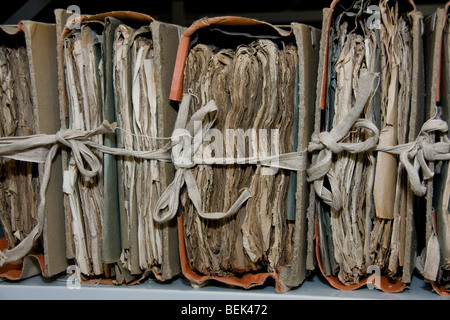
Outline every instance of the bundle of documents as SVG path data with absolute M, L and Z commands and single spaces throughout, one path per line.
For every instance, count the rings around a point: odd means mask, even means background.
M 99 63 L 101 56 L 99 36 L 90 25 L 86 25 L 79 31 L 65 38 L 63 45 L 66 80 L 67 84 L 66 88 L 69 104 L 68 109 L 69 129 L 90 130 L 99 126 L 102 120 L 102 80 L 98 74 L 101 69 Z M 70 186 L 73 190 L 64 190 L 68 194 L 72 216 L 72 227 L 75 245 L 76 258 L 82 272 L 86 274 L 102 274 L 104 269 L 101 259 L 103 196 L 103 178 L 101 174 L 92 178 L 88 179 L 79 174 L 74 158 L 70 156 L 68 170 L 65 177 L 69 179 Z M 101 136 L 93 137 L 101 144 Z
M 227 168 L 202 165 L 195 169 L 196 182 L 206 196 L 203 204 L 205 212 L 218 212 L 230 206 L 242 188 L 249 187 L 253 195 L 244 208 L 230 221 L 200 221 L 198 216 L 194 214 L 192 205 L 186 208 L 184 226 L 186 237 L 188 257 L 196 271 L 205 274 L 222 275 L 264 270 L 273 273 L 279 266 L 291 264 L 293 223 L 289 223 L 286 214 L 286 197 L 289 184 L 289 173 L 282 170 L 276 175 L 263 175 L 261 167 L 233 165 Z M 297 64 L 297 51 L 294 45 L 286 44 L 285 50 L 279 50 L 277 44 L 270 40 L 257 40 L 246 44 L 239 45 L 235 51 L 231 49 L 217 49 L 213 46 L 200 44 L 192 48 L 189 54 L 186 66 L 186 83 L 192 90 L 192 94 L 199 97 L 198 102 L 194 99 L 191 105 L 192 113 L 212 99 L 220 106 L 215 127 L 223 133 L 227 129 L 239 129 L 252 131 L 276 129 L 280 130 L 279 152 L 284 153 L 291 152 L 292 148 L 294 96 Z M 270 151 L 270 140 L 258 145 L 258 150 L 247 150 L 246 158 L 252 152 L 258 156 L 257 152 Z M 228 157 L 237 157 L 237 149 L 235 154 L 227 154 Z
M 0 262 L 2 266 L 1 276 L 10 279 L 22 279 L 38 274 L 52 276 L 66 270 L 67 265 L 64 253 L 64 234 L 54 230 L 64 230 L 64 222 L 61 218 L 62 202 L 61 168 L 58 155 L 53 156 L 55 160 L 51 167 L 45 168 L 42 160 L 38 159 L 31 153 L 17 154 L 14 151 L 0 159 L 0 219 L 4 237 L 0 245 L 2 252 Z M 0 26 L 0 134 L 2 145 L 6 148 L 25 137 L 43 134 L 55 134 L 59 129 L 57 90 L 55 25 L 28 21 L 24 21 L 15 26 Z M 44 206 L 45 200 L 52 206 Z M 46 174 L 51 179 L 43 179 Z M 42 194 L 46 194 L 46 199 L 42 199 Z M 43 153 L 48 149 L 42 149 Z
M 70 129 L 91 130 L 99 126 L 103 120 L 117 123 L 116 133 L 93 137 L 93 141 L 113 148 L 139 151 L 152 151 L 162 147 L 167 141 L 159 141 L 157 137 L 165 137 L 173 124 L 174 112 L 167 100 L 169 82 L 161 75 L 172 71 L 178 37 L 178 27 L 161 24 L 144 14 L 134 13 L 113 12 L 94 16 L 84 16 L 73 24 L 69 21 L 62 34 L 61 52 L 64 69 L 65 97 L 63 125 Z M 81 273 L 86 279 L 93 278 L 113 279 L 114 283 L 132 283 L 151 272 L 160 279 L 168 279 L 179 272 L 174 226 L 157 224 L 152 217 L 152 211 L 170 175 L 170 167 L 155 160 L 138 159 L 132 156 L 116 156 L 109 154 L 102 154 L 96 150 L 96 155 L 102 162 L 102 169 L 96 176 L 89 178 L 80 173 L 70 152 L 66 154 L 64 181 L 67 226 L 70 230 L 68 257 L 74 258 Z M 66 13 L 62 11 L 57 12 L 61 17 Z M 163 36 L 165 43 L 160 42 Z
M 0 26 L 0 224 L 5 237 L 0 240 L 0 277 L 19 279 L 38 274 L 55 276 L 74 264 L 82 281 L 121 284 L 135 284 L 150 275 L 164 282 L 181 273 L 194 285 L 213 280 L 245 288 L 263 284 L 271 276 L 279 293 L 299 286 L 317 265 L 329 284 L 343 291 L 373 285 L 383 291 L 400 292 L 409 284 L 415 267 L 440 295 L 450 294 L 450 140 L 448 136 L 450 89 L 450 3 L 424 20 L 411 0 L 335 0 L 323 12 L 323 31 L 298 23 L 280 27 L 245 17 L 221 17 L 198 19 L 188 29 L 156 21 L 146 14 L 121 11 L 79 16 L 65 10 L 55 10 L 56 25 L 25 21 L 16 26 Z M 109 125 L 107 133 L 89 135 L 89 139 L 65 138 L 68 132 L 75 135 Z M 4 151 L 18 142 L 27 146 L 15 152 Z M 84 151 L 82 156 L 67 140 L 76 140 Z M 25 145 L 34 138 L 44 139 L 43 145 Z
M 414 220 L 414 197 L 409 185 L 406 172 L 396 155 L 374 150 L 376 143 L 370 148 L 363 148 L 373 140 L 374 132 L 379 132 L 378 147 L 388 147 L 401 145 L 415 140 L 423 122 L 423 67 L 420 30 L 421 14 L 412 10 L 411 3 L 378 1 L 334 1 L 333 10 L 325 8 L 322 35 L 322 48 L 326 48 L 319 70 L 318 93 L 322 96 L 316 108 L 319 119 L 316 123 L 316 134 L 323 132 L 333 133 L 346 126 L 348 130 L 335 141 L 344 146 L 343 150 L 335 151 L 326 178 L 313 182 L 319 198 L 317 204 L 318 226 L 317 230 L 318 256 L 322 271 L 332 284 L 342 289 L 366 283 L 365 279 L 374 272 L 399 282 L 400 291 L 403 287 L 402 283 L 410 282 L 415 256 Z M 323 191 L 330 188 L 333 195 L 331 201 Z M 322 152 L 315 156 L 316 162 L 322 158 Z M 347 124 L 351 117 L 354 122 Z
M 449 218 L 450 174 L 448 161 L 433 162 L 429 165 L 434 171 L 434 178 L 429 180 L 427 187 L 427 196 L 426 209 L 422 219 L 422 228 L 418 229 L 418 237 L 421 241 L 420 254 L 416 265 L 426 281 L 432 282 L 433 288 L 440 294 L 450 294 L 450 223 Z M 449 104 L 450 98 L 449 84 L 450 76 L 450 52 L 449 48 L 450 42 L 449 36 L 450 32 L 449 10 L 450 2 L 444 8 L 440 8 L 432 15 L 425 19 L 425 52 L 427 75 L 426 73 L 427 83 L 426 108 L 427 118 L 434 119 L 441 119 L 448 124 L 450 120 Z M 448 132 L 436 133 L 434 137 L 437 143 L 448 141 Z
M 51 237 L 49 229 L 53 230 L 64 226 L 58 215 L 62 207 L 61 174 L 60 166 L 56 165 L 45 169 L 42 160 L 31 151 L 19 152 L 12 146 L 16 144 L 28 145 L 21 137 L 55 133 L 59 127 L 59 122 L 56 89 L 57 80 L 56 69 L 55 25 L 26 21 L 15 25 L 0 26 L 0 137 L 2 144 L 2 156 L 0 160 L 0 226 L 3 236 L 0 240 L 0 248 L 2 252 L 0 256 L 1 277 L 14 280 L 27 278 L 37 274 L 52 276 L 66 270 L 66 261 L 64 256 L 57 255 L 65 249 L 58 242 L 64 238 L 64 233 Z M 49 192 L 48 200 L 53 204 L 50 209 L 43 204 L 42 193 Z M 45 154 L 47 149 L 43 149 L 37 154 Z M 45 178 L 45 174 L 53 176 L 50 180 Z M 45 94 L 46 89 L 51 93 Z M 48 228 L 44 229 L 44 223 Z
M 24 162 L 3 158 L 0 161 L 0 217 L 4 232 L 9 248 L 13 248 L 30 233 L 37 223 L 37 209 L 39 198 L 39 178 L 38 165 L 28 162 Z M 33 110 L 31 93 L 30 72 L 27 52 L 24 44 L 14 43 L 10 44 L 2 43 L 0 47 L 0 81 L 1 85 L 0 96 L 0 109 L 1 137 L 24 136 L 37 133 L 37 122 Z
M 191 115 L 213 100 L 218 108 L 212 129 L 203 137 L 201 158 L 249 159 L 280 155 L 305 149 L 308 137 L 312 132 L 313 110 L 314 99 L 309 100 L 314 89 L 310 82 L 314 83 L 316 71 L 313 67 L 318 56 L 316 40 L 317 30 L 307 26 L 296 24 L 280 29 L 265 23 L 240 17 L 219 17 L 194 23 L 183 35 L 190 45 L 184 67 L 184 79 L 181 88 L 191 96 L 190 107 Z M 186 190 L 181 196 L 183 207 L 180 229 L 180 254 L 187 260 L 183 273 L 195 283 L 211 278 L 245 287 L 261 283 L 261 275 L 271 275 L 278 279 L 281 271 L 281 291 L 301 284 L 306 275 L 306 211 L 308 195 L 304 172 L 263 166 L 245 160 L 234 164 L 200 164 L 192 169 L 201 198 L 202 212 L 226 212 L 239 197 L 243 189 L 247 189 L 252 195 L 234 215 L 216 220 L 200 217 Z M 175 80 L 171 91 L 177 93 L 180 85 Z M 300 102 L 301 95 L 308 98 Z M 175 74 L 174 79 L 183 79 Z

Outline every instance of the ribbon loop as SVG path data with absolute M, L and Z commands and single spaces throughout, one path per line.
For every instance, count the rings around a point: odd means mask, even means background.
M 101 169 L 102 165 L 99 159 L 90 148 L 95 149 L 101 152 L 115 155 L 130 156 L 152 160 L 167 161 L 171 159 L 166 150 L 171 146 L 165 146 L 160 149 L 152 151 L 140 151 L 112 148 L 91 141 L 90 139 L 94 136 L 113 132 L 118 124 L 105 121 L 100 126 L 90 131 L 76 130 L 61 130 L 55 134 L 51 135 L 41 134 L 24 137 L 8 137 L 0 138 L 0 157 L 4 157 L 22 161 L 44 163 L 44 169 L 41 182 L 38 209 L 38 222 L 31 232 L 13 249 L 0 252 L 0 266 L 6 263 L 22 259 L 31 249 L 36 239 L 41 235 L 44 221 L 46 206 L 45 200 L 47 187 L 49 182 L 52 163 L 57 153 L 58 148 L 62 145 L 70 147 L 78 170 L 83 176 L 90 178 L 96 175 Z M 175 202 L 172 196 L 166 199 L 163 196 L 158 205 L 164 207 L 169 206 L 169 211 L 160 219 L 164 220 L 167 214 L 174 216 L 171 204 Z M 172 189 L 180 190 L 181 186 L 168 188 L 168 192 Z M 172 193 L 166 192 L 168 196 Z M 178 175 L 183 174 L 183 170 Z M 175 183 L 179 183 L 176 179 Z
M 418 136 L 414 142 L 388 147 L 378 146 L 375 150 L 397 155 L 399 155 L 400 164 L 404 167 L 407 173 L 411 189 L 415 195 L 422 197 L 426 195 L 427 189 L 425 181 L 433 178 L 435 173 L 431 170 L 427 162 L 450 160 L 450 141 L 446 134 L 448 131 L 448 124 L 440 118 L 440 111 L 437 107 L 435 115 L 424 123 Z M 436 136 L 440 138 L 440 142 L 436 142 Z M 422 171 L 422 180 L 418 171 Z
M 313 134 L 310 142 L 308 146 L 308 151 L 311 152 L 319 151 L 311 166 L 307 171 L 307 182 L 314 182 L 314 188 L 317 195 L 326 203 L 336 210 L 339 210 L 342 206 L 342 199 L 337 178 L 332 170 L 332 155 L 346 151 L 350 153 L 360 153 L 369 151 L 375 148 L 379 137 L 379 131 L 377 127 L 367 119 L 359 119 L 362 112 L 375 91 L 375 81 L 379 75 L 365 71 L 361 71 L 359 85 L 356 97 L 355 105 L 330 132 L 322 132 L 318 134 Z M 362 142 L 352 143 L 346 143 L 342 142 L 349 134 L 352 128 L 362 129 L 370 136 Z M 324 177 L 328 177 L 331 191 L 324 187 Z
M 76 163 L 78 169 L 82 175 L 88 178 L 91 178 L 97 175 L 101 169 L 102 166 L 98 158 L 86 145 L 79 141 L 75 140 L 70 140 L 69 144 Z M 86 162 L 91 169 L 87 169 L 84 165 Z
M 336 178 L 334 173 L 331 169 L 332 159 L 332 151 L 328 149 L 324 149 L 320 151 L 316 161 L 307 171 L 307 182 L 313 182 L 313 186 L 316 193 L 325 203 L 335 210 L 339 210 L 342 206 L 342 198 L 337 178 Z M 324 180 L 325 176 L 327 177 L 330 185 L 330 190 L 324 187 Z
M 182 187 L 184 183 L 184 179 L 185 169 L 180 169 L 176 171 L 174 179 L 170 185 L 166 189 L 160 197 L 157 202 L 154 209 L 153 214 L 153 218 L 156 222 L 161 224 L 169 221 L 175 217 L 177 213 L 178 209 L 179 195 Z M 168 210 L 164 211 L 167 207 Z
M 7 263 L 20 260 L 29 253 L 35 242 L 42 233 L 44 222 L 46 206 L 46 193 L 50 177 L 52 163 L 57 153 L 59 146 L 63 145 L 71 147 L 74 154 L 74 158 L 81 173 L 87 176 L 94 176 L 101 168 L 100 162 L 90 149 L 84 144 L 88 139 L 94 135 L 110 132 L 115 129 L 115 125 L 109 125 L 109 123 L 103 123 L 100 127 L 89 132 L 74 130 L 62 130 L 53 135 L 38 135 L 16 138 L 16 137 L 0 139 L 0 156 L 8 157 L 13 159 L 32 162 L 43 162 L 30 158 L 34 155 L 38 155 L 45 158 L 44 167 L 39 194 L 39 202 L 37 212 L 37 223 L 28 235 L 14 248 L 0 252 L 0 267 Z M 83 160 L 91 167 L 91 170 L 84 169 Z M 35 150 L 40 152 L 33 152 Z
M 90 178 L 96 176 L 102 167 L 99 159 L 86 145 L 90 138 L 94 136 L 114 132 L 117 123 L 111 124 L 105 120 L 100 126 L 95 129 L 90 131 L 74 130 L 64 130 L 57 132 L 55 136 L 57 141 L 61 144 L 70 148 L 72 152 L 74 159 L 78 169 L 83 176 Z M 89 167 L 91 169 L 85 168 L 85 162 Z
M 33 246 L 35 241 L 38 239 L 42 232 L 44 223 L 46 203 L 45 201 L 46 197 L 45 197 L 50 177 L 52 161 L 54 160 L 59 145 L 54 144 L 49 151 L 45 162 L 43 175 L 39 192 L 40 192 L 40 201 L 38 205 L 37 216 L 37 223 L 31 231 L 18 245 L 11 249 L 0 252 L 0 267 L 7 263 L 18 261 L 24 257 L 29 253 Z
M 301 151 L 260 157 L 216 158 L 204 158 L 203 155 L 198 156 L 198 151 L 202 145 L 203 139 L 212 127 L 216 119 L 216 115 L 218 108 L 213 99 L 195 112 L 188 121 L 189 109 L 191 94 L 185 94 L 181 102 L 173 133 L 171 137 L 172 152 L 171 157 L 176 170 L 176 175 L 174 180 L 164 192 L 158 202 L 154 210 L 153 215 L 155 221 L 161 223 L 166 222 L 174 217 L 178 209 L 178 197 L 181 189 L 185 183 L 188 196 L 194 205 L 199 216 L 205 219 L 222 219 L 236 214 L 247 199 L 251 198 L 251 193 L 249 189 L 245 188 L 241 190 L 241 194 L 232 206 L 225 212 L 203 213 L 201 197 L 192 170 L 195 166 L 205 164 L 210 165 L 217 164 L 221 165 L 236 164 L 253 164 L 268 167 L 299 171 L 306 170 L 307 150 Z M 163 212 L 167 207 L 167 211 Z
M 189 107 L 191 96 L 187 93 L 182 100 L 171 139 L 172 151 L 172 161 L 176 169 L 175 178 L 163 193 L 157 202 L 153 212 L 153 219 L 158 223 L 164 223 L 170 220 L 176 216 L 178 210 L 179 200 L 179 195 L 184 184 L 186 184 L 188 195 L 200 216 L 206 219 L 221 219 L 235 214 L 246 200 L 251 196 L 250 190 L 246 189 L 226 213 L 202 213 L 201 196 L 191 169 L 200 163 L 194 161 L 194 156 L 201 143 L 201 138 L 199 143 L 198 138 L 203 136 L 212 126 L 215 120 L 215 117 L 205 123 L 206 116 L 217 111 L 217 106 L 213 100 L 194 113 L 188 123 Z

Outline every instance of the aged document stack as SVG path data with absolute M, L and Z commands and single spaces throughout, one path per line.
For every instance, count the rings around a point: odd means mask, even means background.
M 0 205 L 2 225 L 9 248 L 13 247 L 26 237 L 37 223 L 37 207 L 39 199 L 39 181 L 37 164 L 6 159 L 1 159 L 1 182 Z M 33 111 L 31 94 L 30 71 L 27 52 L 24 45 L 15 45 L 9 46 L 3 43 L 0 47 L 0 55 L 1 107 L 1 137 L 32 135 L 37 132 L 36 121 Z
M 70 129 L 91 130 L 101 125 L 104 120 L 118 123 L 115 133 L 93 137 L 97 143 L 118 149 L 137 151 L 153 151 L 163 147 L 167 142 L 157 138 L 170 136 L 176 112 L 169 104 L 168 95 L 170 80 L 166 75 L 172 73 L 179 34 L 179 27 L 157 22 L 147 15 L 128 12 L 113 12 L 92 16 L 82 16 L 78 20 L 70 21 L 62 28 L 60 50 L 63 72 L 64 95 L 61 99 L 62 103 L 61 115 L 63 125 Z M 82 176 L 69 151 L 66 155 L 64 178 L 66 219 L 71 232 L 67 240 L 70 249 L 67 254 L 75 259 L 83 277 L 109 279 L 116 283 L 134 283 L 151 272 L 160 280 L 170 279 L 179 272 L 175 225 L 157 224 L 152 217 L 152 211 L 161 193 L 165 189 L 173 171 L 169 164 L 137 158 L 131 155 L 113 155 L 96 151 L 96 155 L 102 162 L 102 170 L 94 177 Z M 56 13 L 62 27 L 65 12 L 61 10 Z
M 423 61 L 421 35 L 421 14 L 415 11 L 414 5 L 406 1 L 391 2 L 382 1 L 334 1 L 330 9 L 324 9 L 324 15 L 321 48 L 321 64 L 319 68 L 317 115 L 315 133 L 320 138 L 325 135 L 340 146 L 336 148 L 322 138 L 327 149 L 312 156 L 316 165 L 324 160 L 324 155 L 332 156 L 328 172 L 313 181 L 318 198 L 316 209 L 317 217 L 317 252 L 320 268 L 331 284 L 342 290 L 349 290 L 373 281 L 372 274 L 380 275 L 375 285 L 386 291 L 398 291 L 404 289 L 404 283 L 410 283 L 415 257 L 414 195 L 411 190 L 406 170 L 396 154 L 374 150 L 379 147 L 387 149 L 415 141 L 424 121 L 423 96 Z
M 199 217 L 195 215 L 191 206 L 185 214 L 184 233 L 192 236 L 186 239 L 188 256 L 197 271 L 206 274 L 221 274 L 257 271 L 267 267 L 267 271 L 272 272 L 282 265 L 290 264 L 292 256 L 292 233 L 294 224 L 288 222 L 286 214 L 286 198 L 289 181 L 289 172 L 280 171 L 278 175 L 263 175 L 261 168 L 235 166 L 215 168 L 205 165 L 197 168 L 195 174 L 198 184 L 207 197 L 203 203 L 205 212 L 219 212 L 224 207 L 229 207 L 242 188 L 248 187 L 254 196 L 248 200 L 245 217 L 238 214 L 232 221 L 205 222 L 206 226 L 199 225 Z M 256 40 L 239 46 L 235 51 L 228 49 L 217 50 L 211 45 L 200 44 L 192 48 L 188 57 L 185 75 L 186 84 L 190 86 L 194 95 L 199 97 L 199 101 L 191 104 L 193 114 L 197 109 L 213 98 L 221 108 L 214 127 L 224 133 L 226 129 L 254 130 L 280 128 L 280 153 L 291 152 L 294 120 L 293 109 L 298 54 L 295 46 L 289 44 L 281 51 L 273 41 Z M 258 145 L 259 149 L 269 150 L 270 145 Z M 242 219 L 242 226 L 236 223 Z M 238 156 L 230 153 L 229 157 Z
M 44 168 L 45 158 L 16 153 L 0 158 L 0 220 L 4 235 L 1 245 L 2 255 L 1 263 L 2 267 L 1 276 L 10 279 L 24 278 L 37 274 L 52 276 L 66 270 L 67 264 L 65 256 L 64 235 L 64 220 L 60 214 L 62 209 L 61 160 L 57 154 L 50 168 Z M 25 137 L 43 134 L 55 134 L 59 129 L 56 65 L 56 48 L 55 25 L 28 21 L 24 21 L 15 26 L 0 26 L 0 134 L 2 146 L 6 148 Z M 43 178 L 45 171 L 50 175 L 50 179 L 44 183 Z M 49 149 L 43 148 L 41 155 L 47 154 Z M 51 204 L 38 209 L 45 202 Z M 42 191 L 46 199 L 41 196 Z
M 437 161 L 428 165 L 434 170 L 434 178 L 429 180 L 427 184 L 427 194 L 426 209 L 421 221 L 422 228 L 418 229 L 418 238 L 422 246 L 419 249 L 421 254 L 416 264 L 418 269 L 426 281 L 431 282 L 434 289 L 441 295 L 450 295 L 450 222 L 449 218 L 450 176 L 449 166 L 448 161 Z M 439 121 L 445 121 L 445 130 L 434 133 L 433 139 L 438 143 L 448 144 L 448 124 L 450 120 L 449 104 L 450 94 L 449 88 L 450 64 L 449 36 L 450 32 L 449 10 L 450 2 L 444 7 L 438 8 L 436 12 L 425 19 L 425 37 L 424 37 L 426 65 L 427 72 L 426 77 L 427 82 L 426 109 L 427 118 Z
M 305 150 L 312 130 L 313 116 L 315 69 L 318 56 L 317 45 L 318 31 L 306 25 L 296 24 L 279 28 L 263 22 L 239 17 L 218 17 L 197 21 L 185 32 L 180 44 L 171 98 L 179 101 L 182 93 L 190 95 L 190 116 L 212 101 L 217 105 L 212 127 L 204 137 L 202 158 L 243 159 L 231 164 L 201 164 L 191 169 L 201 196 L 201 210 L 205 212 L 227 212 L 245 189 L 252 196 L 232 215 L 219 219 L 210 220 L 207 213 L 201 217 L 186 191 L 181 194 L 182 213 L 179 219 L 180 251 L 184 275 L 195 283 L 201 283 L 209 278 L 244 287 L 248 287 L 262 283 L 269 275 L 276 279 L 278 291 L 285 291 L 300 284 L 306 278 L 306 208 L 308 204 L 308 189 L 304 170 L 299 171 L 263 166 L 245 159 L 280 155 Z M 305 155 L 295 161 L 306 164 L 307 159 Z M 186 60 L 182 62 L 183 52 Z

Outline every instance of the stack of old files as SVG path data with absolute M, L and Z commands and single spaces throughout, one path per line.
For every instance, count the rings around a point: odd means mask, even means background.
M 419 213 L 415 204 L 416 197 L 411 188 L 406 171 L 396 153 L 375 151 L 376 147 L 384 150 L 415 141 L 424 121 L 424 91 L 422 41 L 422 16 L 411 1 L 399 1 L 373 0 L 369 1 L 334 1 L 329 8 L 324 9 L 320 63 L 319 67 L 315 130 L 310 148 L 314 153 L 310 179 L 317 194 L 317 204 L 310 209 L 317 214 L 316 231 L 316 254 L 322 273 L 333 286 L 342 290 L 351 290 L 366 284 L 373 285 L 384 291 L 401 291 L 411 280 L 416 253 L 414 214 Z M 327 169 L 320 174 L 314 174 L 321 167 Z
M 260 157 L 305 151 L 313 128 L 315 83 L 318 58 L 318 30 L 306 25 L 296 23 L 283 27 L 276 27 L 267 23 L 240 17 L 202 18 L 185 31 L 180 40 L 170 99 L 184 102 L 188 95 L 190 116 L 214 101 L 218 112 L 206 116 L 205 123 L 213 118 L 212 128 L 203 136 L 200 158 L 208 159 L 243 159 L 235 163 L 199 164 L 191 169 L 200 195 L 202 216 L 189 197 L 190 189 L 181 193 L 182 212 L 178 220 L 181 265 L 183 273 L 192 283 L 201 284 L 211 279 L 246 288 L 263 283 L 269 276 L 275 279 L 277 292 L 286 291 L 302 283 L 313 265 L 312 260 L 307 267 L 307 228 L 306 211 L 309 201 L 309 191 L 305 170 L 290 170 L 262 165 L 247 159 Z M 243 189 L 251 195 L 235 213 L 219 219 L 210 219 L 208 213 L 228 212 L 243 195 Z M 307 167 L 307 155 L 295 160 Z
M 10 279 L 20 279 L 39 274 L 46 276 L 52 276 L 66 270 L 67 266 L 64 254 L 64 233 L 58 233 L 53 230 L 64 230 L 64 221 L 61 217 L 62 203 L 62 193 L 60 160 L 56 159 L 48 171 L 51 175 L 49 182 L 43 182 L 44 164 L 35 157 L 16 154 L 0 158 L 0 221 L 4 236 L 1 240 L 0 250 L 2 250 L 0 276 Z M 56 65 L 56 42 L 55 25 L 26 21 L 14 26 L 2 26 L 0 32 L 0 134 L 2 147 L 8 145 L 8 140 L 14 137 L 21 137 L 42 134 L 55 134 L 59 129 Z M 42 212 L 38 208 L 44 200 L 40 196 L 41 189 L 46 187 L 46 202 L 52 204 L 43 208 Z
M 431 282 L 433 287 L 439 294 L 446 295 L 450 294 L 450 217 L 449 213 L 450 183 L 450 173 L 448 161 L 429 163 L 429 167 L 434 169 L 434 179 L 428 180 L 427 191 L 426 213 L 421 220 L 423 228 L 418 231 L 421 254 L 416 264 L 425 280 Z M 425 34 L 424 41 L 425 45 L 426 77 L 427 88 L 426 97 L 426 110 L 427 118 L 443 120 L 446 124 L 450 123 L 449 103 L 450 99 L 449 83 L 450 79 L 450 52 L 449 48 L 450 42 L 450 23 L 448 14 L 449 2 L 445 7 L 439 8 L 436 12 L 425 19 Z M 448 131 L 434 133 L 435 142 L 448 144 Z
M 157 22 L 147 15 L 133 12 L 114 12 L 82 17 L 66 23 L 67 13 L 63 10 L 56 11 L 60 42 L 58 46 L 60 57 L 61 125 L 63 129 L 91 130 L 99 126 L 103 121 L 116 122 L 118 127 L 114 133 L 93 137 L 93 141 L 113 148 L 140 151 L 152 151 L 160 148 L 168 142 L 157 137 L 169 137 L 172 131 L 176 112 L 169 103 L 170 77 L 172 73 L 179 36 L 179 27 Z M 152 212 L 156 202 L 173 176 L 173 168 L 170 164 L 152 160 L 139 159 L 132 156 L 117 156 L 95 150 L 97 157 L 101 159 L 102 169 L 95 177 L 87 178 L 80 173 L 68 149 L 63 158 L 67 245 L 67 258 L 74 259 L 83 280 L 99 280 L 116 283 L 135 283 L 150 273 L 160 280 L 170 279 L 179 272 L 176 223 L 157 224 L 153 221 Z

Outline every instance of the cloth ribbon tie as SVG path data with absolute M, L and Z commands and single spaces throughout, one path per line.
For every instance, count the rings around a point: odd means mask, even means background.
M 440 118 L 439 110 L 437 109 L 435 116 L 424 123 L 416 141 L 401 145 L 389 147 L 377 147 L 376 150 L 393 154 L 398 155 L 400 160 L 400 164 L 406 169 L 412 192 L 418 196 L 422 197 L 426 195 L 427 189 L 425 181 L 430 179 L 434 176 L 434 172 L 428 166 L 427 161 L 439 161 L 450 160 L 450 140 L 446 134 L 448 131 L 448 124 Z M 422 171 L 423 181 L 421 180 L 419 171 Z M 436 142 L 436 136 L 438 136 L 440 141 Z
M 400 163 L 406 170 L 412 191 L 418 196 L 425 197 L 427 189 L 424 181 L 430 179 L 435 175 L 426 162 L 450 160 L 450 140 L 446 134 L 448 130 L 448 124 L 440 118 L 440 113 L 438 108 L 435 116 L 424 123 L 416 141 L 394 146 L 377 146 L 379 135 L 379 131 L 373 123 L 365 119 L 358 119 L 365 105 L 373 95 L 375 75 L 367 73 L 362 73 L 360 79 L 355 106 L 331 131 L 312 135 L 308 148 L 309 152 L 320 151 L 307 171 L 308 182 L 312 182 L 316 193 L 323 201 L 335 210 L 342 209 L 342 197 L 339 188 L 338 179 L 331 168 L 333 155 L 345 151 L 353 154 L 370 151 L 384 152 L 399 156 Z M 347 137 L 352 128 L 365 130 L 370 136 L 365 140 L 357 143 L 344 143 L 340 141 Z M 324 177 L 328 178 L 330 190 L 324 187 Z M 419 171 L 422 171 L 423 182 L 420 177 Z M 437 143 L 435 136 L 440 137 Z
M 77 167 L 81 174 L 87 177 L 93 177 L 97 175 L 101 168 L 101 162 L 91 149 L 96 149 L 101 152 L 116 155 L 128 155 L 140 158 L 163 161 L 170 161 L 170 155 L 167 151 L 169 147 L 165 147 L 154 151 L 138 151 L 114 148 L 95 143 L 90 140 L 93 136 L 111 133 L 116 129 L 116 123 L 111 124 L 105 120 L 99 127 L 89 131 L 66 129 L 68 130 L 62 130 L 53 135 L 41 134 L 24 137 L 4 137 L 0 138 L 0 157 L 21 161 L 39 163 L 43 163 L 44 167 L 39 194 L 40 199 L 37 214 L 38 218 L 35 226 L 29 234 L 14 248 L 0 252 L 0 266 L 10 262 L 17 261 L 23 258 L 31 249 L 35 240 L 41 235 L 43 229 L 46 206 L 46 192 L 50 178 L 52 163 L 60 146 L 64 145 L 70 148 Z
M 181 102 L 174 130 L 172 136 L 172 161 L 175 167 L 176 171 L 174 179 L 161 196 L 157 202 L 153 214 L 154 220 L 159 223 L 164 223 L 172 219 L 177 213 L 178 209 L 180 192 L 184 184 L 186 183 L 187 193 L 199 215 L 205 219 L 222 219 L 236 214 L 247 199 L 251 198 L 251 191 L 247 188 L 243 188 L 238 198 L 230 208 L 225 212 L 203 213 L 202 206 L 201 196 L 197 186 L 195 178 L 191 169 L 198 165 L 209 165 L 242 164 L 255 163 L 267 167 L 273 167 L 299 171 L 306 170 L 307 151 L 295 152 L 272 156 L 240 158 L 221 158 L 217 157 L 205 158 L 197 156 L 197 152 L 202 143 L 202 139 L 207 132 L 212 126 L 215 120 L 215 115 L 218 109 L 213 99 L 193 114 L 188 123 L 188 117 L 191 95 L 185 94 Z M 207 115 L 212 115 L 211 120 L 205 121 Z M 201 123 L 204 125 L 195 125 Z
M 361 153 L 374 149 L 378 142 L 379 134 L 379 130 L 373 123 L 366 119 L 359 119 L 361 113 L 376 89 L 375 82 L 378 78 L 377 74 L 362 71 L 360 77 L 355 105 L 331 131 L 312 135 L 308 148 L 309 152 L 320 151 L 307 171 L 307 182 L 313 182 L 313 186 L 317 195 L 327 204 L 335 210 L 342 208 L 342 196 L 339 187 L 338 179 L 332 169 L 332 161 L 333 155 L 345 151 L 352 153 Z M 364 130 L 369 136 L 365 141 L 354 143 L 340 142 L 347 137 L 352 128 L 356 128 L 360 130 Z M 327 189 L 324 185 L 324 178 L 327 177 L 331 188 Z
M 37 215 L 38 216 L 37 223 L 30 233 L 14 248 L 0 252 L 0 266 L 10 262 L 17 261 L 23 258 L 31 249 L 35 240 L 41 235 L 44 223 L 46 203 L 46 197 L 45 196 L 50 177 L 52 163 L 61 144 L 72 148 L 75 161 L 80 171 L 87 177 L 92 177 L 96 175 L 101 167 L 101 163 L 92 151 L 86 147 L 85 143 L 91 136 L 112 132 L 115 128 L 115 124 L 111 125 L 106 121 L 99 127 L 91 131 L 71 130 L 63 130 L 53 135 L 45 135 L 43 134 L 26 137 L 8 137 L 0 138 L 0 156 L 16 160 L 39 163 L 44 163 L 44 169 L 39 192 L 40 200 Z M 87 163 L 90 168 L 85 167 L 83 161 Z

